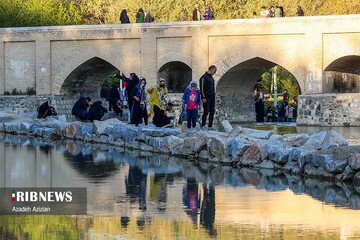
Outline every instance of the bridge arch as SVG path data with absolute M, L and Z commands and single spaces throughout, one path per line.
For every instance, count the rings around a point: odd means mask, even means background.
M 79 65 L 74 69 L 70 73 L 63 82 L 61 86 L 60 93 L 69 98 L 76 98 L 80 95 L 84 95 L 96 98 L 100 98 L 100 91 L 103 84 L 117 68 L 114 65 L 103 59 L 98 57 L 94 57 Z
M 179 61 L 172 61 L 166 63 L 159 68 L 158 73 L 158 78 L 163 77 L 165 78 L 167 82 L 167 86 L 170 93 L 183 93 L 185 89 L 188 85 L 192 79 L 192 70 L 189 65 L 183 62 Z
M 344 56 L 337 59 L 331 62 L 324 70 L 325 79 L 324 84 L 323 91 L 333 93 L 360 93 L 360 56 L 356 55 L 347 55 L 349 56 Z
M 284 67 L 276 63 L 260 57 L 255 57 L 242 62 L 232 67 L 225 71 L 224 65 L 220 65 L 220 71 L 217 75 L 221 77 L 217 82 L 217 112 L 216 116 L 220 121 L 224 119 L 228 120 L 231 122 L 251 122 L 255 121 L 254 98 L 253 93 L 253 89 L 257 80 L 261 77 L 261 75 L 277 65 L 289 71 L 297 80 L 301 91 L 300 83 L 295 74 L 294 74 Z

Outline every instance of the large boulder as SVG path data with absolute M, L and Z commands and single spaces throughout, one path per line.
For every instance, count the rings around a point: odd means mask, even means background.
M 233 161 L 234 160 L 240 160 L 240 158 L 249 147 L 251 146 L 248 142 L 241 138 L 231 138 L 226 141 L 227 150 L 228 154 L 226 155 L 230 155 Z
M 163 128 L 149 127 L 145 127 L 141 129 L 141 133 L 143 133 L 146 135 L 153 137 L 164 137 L 172 135 L 175 136 L 179 135 L 181 132 L 181 128 Z
M 340 134 L 332 130 L 330 131 L 322 131 L 314 134 L 310 136 L 308 140 L 305 142 L 304 146 L 319 150 L 329 149 L 330 147 L 339 146 L 347 146 L 348 144 L 345 138 Z
M 352 180 L 356 172 L 349 166 L 346 166 L 343 172 L 342 173 L 337 175 L 336 178 L 339 181 L 347 181 Z
M 202 150 L 206 148 L 208 139 L 206 134 L 205 133 L 201 133 L 197 135 L 197 140 L 194 146 L 194 152 L 197 153 L 201 152 Z
M 268 158 L 273 161 L 280 164 L 285 164 L 288 160 L 290 156 L 293 149 L 285 143 L 278 141 L 273 141 L 273 140 L 265 143 L 266 147 L 267 155 Z
M 347 159 L 329 158 L 330 159 L 326 159 L 325 164 L 325 168 L 328 172 L 333 173 L 339 173 L 343 172 L 348 164 L 348 160 Z
M 67 138 L 71 138 L 71 139 L 75 137 L 76 133 L 81 129 L 82 123 L 80 122 L 74 122 L 66 126 L 62 133 L 63 137 Z
M 360 170 L 360 153 L 354 153 L 350 155 L 352 156 L 348 159 L 348 164 L 352 169 L 358 171 L 356 170 Z
M 163 145 L 160 151 L 169 154 L 171 154 L 173 149 L 184 144 L 184 140 L 176 136 L 172 136 L 172 135 L 163 138 Z
M 306 176 L 318 178 L 323 179 L 332 179 L 336 176 L 334 174 L 330 173 L 327 171 L 322 167 L 318 167 L 318 168 L 310 164 L 307 164 L 304 168 L 304 173 Z
M 215 157 L 221 161 L 222 159 L 226 158 L 226 146 L 225 142 L 222 138 L 218 137 L 210 137 L 207 143 L 207 148 L 211 155 Z
M 105 134 L 109 135 L 109 132 L 105 132 L 105 129 L 113 126 L 114 125 L 124 125 L 126 124 L 122 122 L 116 118 L 113 118 L 102 121 L 94 120 L 93 122 L 94 128 L 94 132 L 98 137 L 103 134 Z
M 19 122 L 5 122 L 3 126 L 4 126 L 4 128 L 5 132 L 10 133 L 17 133 L 19 132 L 21 123 Z
M 229 132 L 231 138 L 232 137 L 237 137 L 242 134 L 242 130 L 243 131 L 241 126 L 237 125 Z
M 233 128 L 229 122 L 228 120 L 224 120 L 222 121 L 221 122 L 219 127 L 219 131 L 221 132 L 225 132 L 229 133 L 231 132 Z
M 258 145 L 253 145 L 249 147 L 240 158 L 240 166 L 252 166 L 257 164 L 261 162 L 261 150 Z
M 286 134 L 285 136 L 284 134 L 282 141 L 283 141 L 289 145 L 295 147 L 299 147 L 305 144 L 305 142 L 309 139 L 309 135 L 307 134 Z
M 269 131 L 259 130 L 248 128 L 242 128 L 244 134 L 251 137 L 258 139 L 269 139 L 275 132 L 272 130 Z

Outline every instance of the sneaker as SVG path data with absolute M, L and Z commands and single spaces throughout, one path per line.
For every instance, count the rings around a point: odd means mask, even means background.
M 201 127 L 201 131 L 208 131 L 208 127 L 207 129 L 204 125 L 204 127 Z

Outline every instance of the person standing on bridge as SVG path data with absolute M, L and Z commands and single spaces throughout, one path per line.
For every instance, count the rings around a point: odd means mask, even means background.
M 199 9 L 199 4 L 195 4 L 193 12 L 193 21 L 200 21 L 201 19 L 201 13 Z
M 299 5 L 298 5 L 296 14 L 298 15 L 296 16 L 304 16 L 304 12 L 301 6 Z
M 123 9 L 120 15 L 120 20 L 121 24 L 126 24 L 130 23 L 129 17 L 128 17 L 126 9 Z
M 213 76 L 216 72 L 217 71 L 217 67 L 215 65 L 211 65 L 208 69 L 208 71 L 201 77 L 199 81 L 201 97 L 203 103 L 203 107 L 204 111 L 202 118 L 202 126 L 205 130 L 206 121 L 208 114 L 209 116 L 209 122 L 208 127 L 211 131 L 212 130 L 213 118 L 214 118 L 215 110 L 215 82 Z
M 261 8 L 260 17 L 262 18 L 266 18 L 270 17 L 270 11 L 265 8 L 267 7 L 263 6 Z
M 209 5 L 208 7 L 207 5 L 206 10 L 204 16 L 204 20 L 213 20 L 215 19 L 214 14 Z
M 143 23 L 145 18 L 144 10 L 141 8 L 140 8 L 137 13 L 136 16 L 136 23 Z

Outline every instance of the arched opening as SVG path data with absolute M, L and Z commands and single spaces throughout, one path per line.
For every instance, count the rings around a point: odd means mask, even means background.
M 192 79 L 192 70 L 189 66 L 184 63 L 177 61 L 172 61 L 174 62 L 169 62 L 165 64 L 159 69 L 158 74 L 158 78 L 163 77 L 166 79 L 167 83 L 167 87 L 170 93 L 180 93 L 184 92 L 184 91 Z
M 333 93 L 360 93 L 360 56 L 352 55 L 348 56 L 342 57 L 334 61 L 325 68 L 324 92 Z
M 280 96 L 279 100 L 282 99 L 283 91 L 291 86 L 297 89 L 298 95 L 300 92 L 300 87 L 298 82 L 295 77 L 284 68 L 275 63 L 262 58 L 257 57 L 236 65 L 225 73 L 218 82 L 217 87 L 217 111 L 216 115 L 220 121 L 225 119 L 231 122 L 253 122 L 256 120 L 255 105 L 255 97 L 254 90 L 257 90 L 263 87 L 265 95 L 268 99 L 274 82 L 271 81 L 272 77 L 272 72 L 277 71 L 277 95 Z M 280 79 L 281 75 L 279 71 L 286 73 L 284 76 L 288 76 L 289 81 Z M 266 103 L 264 108 L 269 104 L 273 105 L 274 101 Z M 295 94 L 290 98 L 294 99 Z M 268 76 L 270 73 L 270 82 Z
M 80 95 L 87 96 L 94 98 L 99 98 L 102 85 L 107 80 L 108 80 L 112 73 L 118 69 L 108 62 L 98 57 L 95 57 L 85 62 L 72 71 L 69 75 L 65 80 L 61 88 L 61 93 L 70 98 L 76 98 Z

